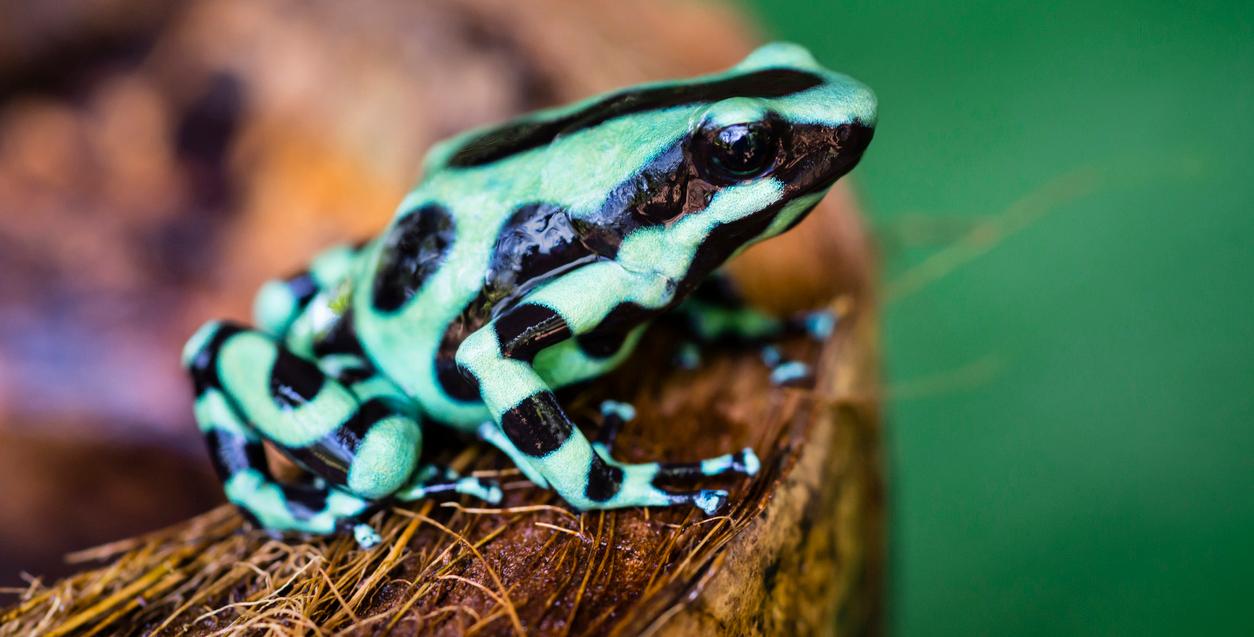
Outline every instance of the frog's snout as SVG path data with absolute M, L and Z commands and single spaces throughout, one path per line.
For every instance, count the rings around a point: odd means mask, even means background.
M 842 176 L 852 170 L 860 160 L 871 141 L 874 133 L 874 127 L 855 120 L 850 123 L 840 125 L 835 132 L 835 144 L 837 152 L 834 165 L 836 177 Z

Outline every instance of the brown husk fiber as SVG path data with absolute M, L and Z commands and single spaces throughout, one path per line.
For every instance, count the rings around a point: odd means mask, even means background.
M 581 422 L 593 422 L 594 407 L 602 397 L 631 398 L 640 414 L 621 434 L 617 454 L 625 460 L 697 458 L 751 445 L 764 457 L 764 470 L 755 478 L 717 481 L 732 489 L 731 507 L 722 516 L 707 518 L 689 507 L 575 513 L 548 492 L 532 487 L 497 453 L 475 444 L 454 455 L 451 463 L 503 481 L 507 496 L 499 509 L 472 500 L 419 502 L 385 511 L 372 518 L 385 542 L 372 550 L 358 550 L 351 537 L 278 539 L 249 526 L 227 505 L 164 531 L 71 555 L 88 570 L 47 586 L 36 581 L 0 619 L 3 635 L 188 634 L 266 633 L 299 634 L 584 634 L 608 632 L 631 612 L 665 612 L 698 583 L 720 549 L 765 506 L 775 483 L 793 460 L 811 411 L 824 401 L 805 389 L 771 387 L 755 351 L 711 353 L 698 371 L 683 371 L 664 364 L 674 336 L 657 329 L 630 362 L 613 377 L 566 400 L 572 414 Z M 816 361 L 819 348 L 807 342 L 792 342 L 784 350 L 804 360 Z

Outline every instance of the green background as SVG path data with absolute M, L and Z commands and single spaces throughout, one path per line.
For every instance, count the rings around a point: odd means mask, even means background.
M 881 242 L 888 295 L 885 323 L 891 481 L 891 627 L 896 635 L 1254 634 L 1254 551 L 1254 96 L 1254 7 L 1247 2 L 1197 7 L 1187 2 L 831 2 L 760 0 L 752 4 L 769 36 L 806 43 L 824 64 L 868 82 L 880 95 L 881 126 L 854 180 Z

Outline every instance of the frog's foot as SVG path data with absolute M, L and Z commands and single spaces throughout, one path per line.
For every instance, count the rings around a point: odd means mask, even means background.
M 418 469 L 411 484 L 392 495 L 396 499 L 402 501 L 411 501 L 427 497 L 435 494 L 452 492 L 471 496 L 492 504 L 499 504 L 503 498 L 503 491 L 497 482 L 472 476 L 462 476 L 450 468 L 429 464 Z
M 723 508 L 727 500 L 727 491 L 707 489 L 688 492 L 667 492 L 660 487 L 665 483 L 676 480 L 690 481 L 695 479 L 733 474 L 754 475 L 760 468 L 760 461 L 751 448 L 691 463 L 675 463 L 663 462 L 628 464 L 617 461 L 612 455 L 613 445 L 622 427 L 637 416 L 631 404 L 614 401 L 604 401 L 601 406 L 603 422 L 597 437 L 592 443 L 593 450 L 608 466 L 606 480 L 600 481 L 589 479 L 589 494 L 593 494 L 600 482 L 619 482 L 619 492 L 612 497 L 624 505 L 631 503 L 646 505 L 691 503 L 708 515 L 713 515 Z
M 666 483 L 676 480 L 688 480 L 736 473 L 750 475 L 755 474 L 761 465 L 751 449 L 691 463 L 647 463 L 629 464 L 616 461 L 603 451 L 603 445 L 595 442 L 594 449 L 601 462 L 592 463 L 583 496 L 590 502 L 578 504 L 579 508 L 590 509 L 615 508 L 637 506 L 670 506 L 688 504 L 698 507 L 707 515 L 714 515 L 722 511 L 728 500 L 728 492 L 720 489 L 702 489 L 687 491 L 670 491 L 665 488 Z
M 324 251 L 314 258 L 309 269 L 284 279 L 274 279 L 267 282 L 260 288 L 254 300 L 254 315 L 258 329 L 276 338 L 282 338 L 301 314 L 318 296 L 330 294 L 347 276 L 360 248 L 346 245 L 338 245 Z
M 707 477 L 715 477 L 733 474 L 753 476 L 760 470 L 761 463 L 752 448 L 746 447 L 737 452 L 729 453 L 695 462 L 659 462 L 631 465 L 620 462 L 611 457 L 608 448 L 598 442 L 593 444 L 596 451 L 607 464 L 624 470 L 629 469 L 649 474 L 651 482 L 666 482 L 676 480 L 691 480 Z
M 761 349 L 761 359 L 771 370 L 770 379 L 773 384 L 779 386 L 803 386 L 813 380 L 813 370 L 804 362 L 784 358 L 776 346 L 768 344 Z M 785 321 L 781 335 L 805 334 L 813 340 L 820 342 L 827 340 L 834 332 L 837 321 L 837 314 L 828 310 L 818 310 L 795 315 Z
M 783 319 L 773 317 L 753 308 L 738 305 L 724 306 L 713 305 L 699 300 L 683 304 L 676 313 L 687 319 L 686 325 L 693 340 L 680 341 L 673 363 L 683 369 L 695 369 L 701 364 L 703 347 L 722 344 L 735 347 L 762 346 L 763 358 L 772 369 L 772 381 L 778 385 L 803 384 L 810 376 L 810 371 L 804 363 L 782 360 L 774 344 L 785 338 L 804 335 L 814 341 L 821 342 L 827 340 L 834 332 L 838 315 L 828 310 L 803 312 Z
M 357 525 L 360 518 L 374 510 L 377 504 L 339 489 L 309 484 L 281 484 L 270 478 L 263 466 L 238 467 L 223 483 L 227 499 L 234 504 L 255 524 L 268 530 L 323 535 L 329 535 L 346 526 Z M 227 441 L 221 441 L 214 453 L 229 451 Z
M 359 547 L 364 550 L 372 548 L 382 542 L 382 538 L 374 528 L 366 523 L 359 523 L 352 527 L 353 535 Z
M 739 451 L 691 463 L 659 463 L 657 478 L 666 480 L 683 479 L 694 479 L 702 477 L 710 477 L 734 474 L 749 476 L 755 475 L 761 469 L 761 462 L 752 448 L 746 447 Z
M 812 371 L 806 363 L 798 361 L 785 359 L 776 347 L 771 344 L 762 348 L 761 353 L 762 360 L 770 369 L 770 379 L 773 384 L 779 386 L 798 386 L 803 385 L 810 381 L 813 377 Z
M 270 533 L 291 532 L 318 535 L 330 535 L 341 529 L 351 527 L 359 546 L 365 550 L 382 540 L 371 527 L 360 520 L 378 508 L 378 503 L 359 497 L 341 489 L 330 487 L 320 478 L 290 484 L 277 482 L 271 477 L 258 441 L 255 448 L 243 438 L 234 438 L 228 433 L 218 431 L 206 436 L 214 457 L 219 460 L 219 470 L 225 473 L 224 488 L 227 498 L 255 525 Z

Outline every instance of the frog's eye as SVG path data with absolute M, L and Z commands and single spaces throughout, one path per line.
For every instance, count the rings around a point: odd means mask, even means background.
M 702 151 L 708 172 L 720 181 L 733 182 L 760 176 L 773 167 L 778 151 L 778 137 L 769 122 L 735 123 L 709 132 L 703 137 Z

